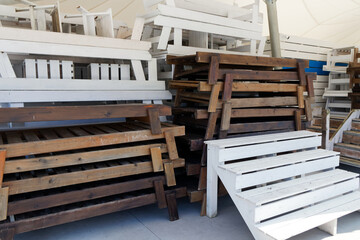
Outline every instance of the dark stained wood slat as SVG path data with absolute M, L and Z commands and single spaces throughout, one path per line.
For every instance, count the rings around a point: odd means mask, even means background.
M 25 131 L 23 134 L 25 138 L 28 142 L 36 141 L 40 141 L 40 139 L 34 131 Z
M 128 117 L 147 117 L 147 109 L 151 108 L 154 109 L 158 109 L 160 116 L 166 116 L 171 115 L 171 107 L 165 105 L 147 104 L 119 104 L 117 105 L 81 106 L 66 106 L 44 107 L 9 108 L 0 108 L 0 122 L 4 123 L 13 122 L 25 122 L 48 121 L 73 120 L 90 119 L 106 119 Z
M 153 187 L 155 181 L 163 184 L 165 182 L 165 178 L 162 176 L 157 176 L 159 177 L 154 177 L 143 179 L 120 183 L 118 183 L 80 190 L 78 190 L 46 196 L 38 197 L 10 202 L 8 206 L 8 215 L 12 215 L 24 213 L 54 207 L 77 202 L 91 200 L 113 195 L 134 191 L 145 189 Z
M 7 142 L 11 144 L 16 143 L 22 143 L 23 141 L 21 137 L 21 134 L 18 132 L 7 132 L 5 133 L 7 140 Z
M 57 134 L 63 138 L 71 138 L 76 136 L 67 129 L 65 128 L 56 128 L 58 129 L 54 129 L 54 130 Z
M 50 129 L 42 129 L 44 130 L 39 130 L 43 137 L 48 140 L 58 139 L 59 138 L 55 132 L 54 130 Z
M 84 130 L 80 127 L 69 127 L 71 128 L 67 128 L 76 135 L 79 136 L 86 136 L 90 135 L 89 133 Z
M 34 217 L 10 223 L 5 223 L 0 226 L 0 231 L 6 229 L 15 229 L 15 233 L 17 234 L 44 228 L 53 226 L 84 219 L 124 210 L 138 207 L 156 203 L 156 198 L 155 193 L 150 194 L 117 200 L 99 204 L 87 206 L 55 213 L 49 214 L 42 216 Z M 165 191 L 165 194 L 175 191 L 176 198 L 185 197 L 186 195 L 186 187 L 182 187 L 169 191 Z

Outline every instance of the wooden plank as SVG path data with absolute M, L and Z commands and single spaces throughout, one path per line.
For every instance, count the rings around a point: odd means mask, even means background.
M 8 161 L 5 166 L 4 171 L 5 174 L 22 172 L 45 169 L 84 164 L 120 159 L 143 156 L 150 155 L 153 148 L 158 149 L 161 158 L 161 153 L 165 153 L 167 152 L 165 144 L 150 144 L 148 145 L 138 146 L 118 148 L 113 149 L 90 151 L 79 153 L 75 153 L 35 158 L 27 158 L 16 160 Z M 162 165 L 162 160 L 160 157 L 161 163 Z
M 316 190 L 305 193 L 298 196 L 292 197 L 262 206 L 258 207 L 255 211 L 255 220 L 256 222 L 294 210 L 303 207 L 336 197 L 348 192 L 352 191 L 359 187 L 359 182 L 357 178 L 333 185 L 332 185 Z
M 236 189 L 240 189 L 258 185 L 275 181 L 292 177 L 305 174 L 311 173 L 335 167 L 339 165 L 339 157 L 332 157 L 303 163 L 270 169 L 264 172 L 257 172 L 252 174 L 242 175 L 238 176 L 236 180 Z
M 6 154 L 6 150 L 4 149 L 0 149 L 0 188 L 2 187 L 3 177 L 3 176 L 5 172 L 4 169 L 5 171 L 5 166 Z
M 163 26 L 162 29 L 161 36 L 160 34 L 160 39 L 158 45 L 157 49 L 158 48 L 160 50 L 165 50 L 167 47 L 170 36 L 170 35 L 172 28 L 169 26 Z
M 8 201 L 9 189 L 8 187 L 2 188 L 0 186 L 0 221 L 2 221 L 6 219 L 8 214 Z
M 151 132 L 154 134 L 161 134 L 161 126 L 159 109 L 153 108 L 148 108 L 148 113 L 150 124 Z
M 101 80 L 107 80 L 111 79 L 109 77 L 109 64 L 102 63 L 101 65 L 100 63 L 101 76 Z
M 163 152 L 161 148 L 159 147 L 154 147 L 150 148 L 152 163 L 153 167 L 153 171 L 155 172 L 164 171 L 162 156 L 162 152 Z
M 305 65 L 304 61 L 300 60 L 299 59 L 297 64 L 298 76 L 299 81 L 300 79 L 300 84 L 301 86 L 305 86 L 306 85 L 306 81 L 305 68 L 306 68 Z
M 180 136 L 185 134 L 185 130 L 184 127 L 176 127 L 166 127 L 162 128 L 163 134 L 153 135 L 150 130 L 142 130 L 101 135 L 93 136 L 73 137 L 75 138 L 59 139 L 49 140 L 34 142 L 30 142 L 11 144 L 4 145 L 0 146 L 0 148 L 7 148 L 6 156 L 9 157 L 22 156 L 36 154 L 69 150 L 102 146 L 126 143 L 132 142 L 136 142 L 148 140 L 160 139 L 164 138 L 164 132 L 168 131 L 172 132 L 172 136 Z
M 70 222 L 115 212 L 147 205 L 156 203 L 156 198 L 155 194 L 147 194 L 140 196 L 127 198 L 123 199 L 95 205 L 68 210 L 57 213 L 50 214 L 31 218 L 30 219 L 20 220 L 16 222 L 3 224 L 0 226 L 1 230 L 11 228 L 15 228 L 15 233 L 21 233 L 35 230 Z M 175 188 L 177 198 L 186 196 L 186 188 Z M 170 192 L 171 191 L 166 191 L 165 194 Z
M 174 160 L 179 158 L 178 152 L 177 149 L 175 140 L 175 136 L 176 136 L 173 131 L 166 131 L 162 130 L 164 134 L 168 151 L 169 156 L 170 160 Z
M 47 60 L 39 59 L 37 61 L 37 68 L 38 78 L 43 79 L 48 79 L 48 71 Z
M 170 221 L 174 221 L 179 219 L 178 211 L 176 201 L 176 193 L 172 192 L 166 194 L 166 200 L 168 208 L 169 218 Z
M 288 129 L 289 131 L 295 129 L 294 122 L 295 121 L 274 121 L 272 122 L 267 122 L 249 123 L 245 123 L 231 124 L 228 133 L 232 134 L 235 133 L 257 132 L 276 130 Z
M 208 74 L 208 84 L 213 85 L 215 85 L 217 81 L 219 69 L 219 56 L 217 55 L 215 55 L 211 57 L 210 66 Z
M 159 181 L 162 183 L 166 180 L 163 176 L 156 176 L 158 177 L 153 177 L 117 183 L 82 189 L 80 190 L 75 190 L 68 192 L 52 194 L 45 196 L 33 197 L 29 199 L 26 199 L 9 202 L 8 209 L 8 215 L 14 215 L 38 210 L 47 209 L 53 207 L 74 203 L 84 201 L 97 199 L 118 194 L 120 194 L 154 187 L 154 182 Z
M 269 57 L 248 56 L 242 55 L 220 54 L 220 64 L 240 65 L 249 66 L 256 66 L 279 67 L 288 67 L 297 68 L 297 61 L 298 60 L 294 59 L 275 58 Z M 212 53 L 200 52 L 196 52 L 196 63 L 209 63 L 212 55 Z M 304 61 L 305 68 L 309 67 L 308 66 L 308 61 Z
M 32 30 L 3 27 L 0 31 L 1 39 L 16 40 L 43 43 L 63 44 L 65 45 L 97 47 L 102 47 L 120 49 L 128 49 L 148 51 L 151 47 L 151 43 L 142 41 L 134 40 L 123 39 L 103 37 L 97 36 L 90 36 L 75 34 L 65 34 L 46 31 L 33 32 Z
M 232 94 L 233 79 L 233 75 L 229 74 L 226 74 L 225 81 L 223 87 L 222 100 L 225 102 L 227 102 L 231 100 Z
M 36 70 L 35 59 L 26 59 L 24 60 L 25 68 L 25 77 L 28 78 L 37 78 Z
M 259 117 L 269 117 L 288 116 L 294 116 L 294 112 L 298 110 L 295 108 L 259 108 L 257 109 L 232 109 L 231 116 L 231 118 L 238 118 Z M 205 110 L 200 109 L 196 109 L 195 112 L 195 118 L 198 119 L 206 119 L 210 116 L 208 112 Z M 303 113 L 300 110 L 299 113 Z
M 110 64 L 110 68 L 111 80 L 117 80 L 121 79 L 119 77 L 119 65 L 117 64 Z M 130 79 L 129 77 L 128 79 Z
M 260 107 L 266 107 L 287 106 L 293 106 L 298 104 L 298 102 L 297 97 L 294 97 L 291 96 L 287 97 L 275 97 L 255 98 L 235 98 L 231 99 L 231 104 L 232 108 L 241 108 Z
M 169 161 L 164 161 L 164 168 L 166 180 L 167 186 L 175 186 L 176 184 L 175 174 L 174 171 L 175 164 L 174 163 L 178 161 L 176 160 L 171 160 Z
M 295 84 L 289 84 L 267 83 L 252 83 L 234 82 L 233 85 L 232 91 L 235 92 L 296 92 L 297 90 L 297 85 Z M 205 82 L 199 82 L 198 90 L 202 92 L 210 92 L 212 88 L 211 89 L 211 85 L 210 85 Z M 221 86 L 221 92 L 223 89 L 223 83 L 219 83 Z
M 301 117 L 301 112 L 299 110 L 295 110 L 297 111 L 294 111 L 294 115 L 295 127 L 296 131 L 302 130 Z
M 13 240 L 14 238 L 15 233 L 15 229 L 13 228 L 7 228 L 9 229 L 4 229 L 0 230 L 0 239 L 5 240 Z
M 51 60 L 49 61 L 50 67 L 50 78 L 53 79 L 60 79 L 60 61 L 58 60 Z
M 209 101 L 208 111 L 209 113 L 216 112 L 216 108 L 217 108 L 218 101 L 221 85 L 217 83 L 213 85 L 212 86 L 211 93 Z
M 128 64 L 121 64 L 120 67 L 121 80 L 126 80 L 130 79 L 130 65 Z
M 131 63 L 134 74 L 137 81 L 144 81 L 146 80 L 144 70 L 142 64 L 140 60 L 131 60 Z
M 220 128 L 221 131 L 225 131 L 229 130 L 230 126 L 231 114 L 232 116 L 231 111 L 232 111 L 231 104 L 230 102 L 227 102 L 223 104 L 222 114 Z
M 162 209 L 167 207 L 166 197 L 165 199 L 164 185 L 163 187 L 164 184 L 162 180 L 157 180 L 155 181 L 154 182 L 154 186 L 156 197 L 156 199 L 158 203 L 158 208 Z
M 273 141 L 272 142 L 262 143 L 245 146 L 238 148 L 220 149 L 220 153 L 223 157 L 219 161 L 223 162 L 232 160 L 245 158 L 249 157 L 262 156 L 276 153 L 285 152 L 302 149 L 313 148 L 319 146 L 321 143 L 321 136 L 315 136 L 313 137 L 287 140 L 285 145 L 282 141 L 277 142 Z
M 302 86 L 298 86 L 297 88 L 297 92 L 298 106 L 301 110 L 302 109 L 305 107 L 304 104 L 304 90 Z
M 231 74 L 234 79 L 238 80 L 259 81 L 269 81 L 290 80 L 298 80 L 298 76 L 297 72 L 283 71 L 265 71 L 236 69 L 220 69 L 218 79 L 224 79 L 225 75 L 227 74 Z
M 17 180 L 4 182 L 3 187 L 9 187 L 9 195 L 11 195 L 29 192 L 54 188 L 71 185 L 96 181 L 104 180 L 114 178 L 134 175 L 139 174 L 152 172 L 153 169 L 151 161 L 147 161 L 133 164 L 131 163 L 118 166 L 109 167 L 97 169 L 93 169 L 84 171 L 80 171 L 55 175 L 41 177 L 30 179 Z M 183 159 L 178 159 L 176 160 L 172 160 L 172 170 L 176 167 L 182 167 L 185 165 Z M 165 166 L 165 172 L 167 166 L 169 174 L 171 171 L 171 165 Z M 177 185 L 170 181 L 171 186 Z
M 307 74 L 306 77 L 306 89 L 308 93 L 308 97 L 312 98 L 315 97 L 314 86 L 314 80 L 316 80 L 316 75 L 311 75 Z
M 129 117 L 147 117 L 149 111 L 158 111 L 158 116 L 167 116 L 171 115 L 171 107 L 165 105 L 149 104 L 123 104 L 119 105 L 114 105 L 72 106 L 38 107 L 16 108 L 0 108 L 0 122 L 6 123 L 9 122 L 23 122 L 52 121 L 69 120 L 92 119 L 105 119 Z

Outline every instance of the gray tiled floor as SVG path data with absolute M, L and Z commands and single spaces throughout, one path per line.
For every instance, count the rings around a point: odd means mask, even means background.
M 180 220 L 173 222 L 167 221 L 167 209 L 160 210 L 154 205 L 139 208 L 67 224 L 22 234 L 15 237 L 15 240 L 98 240 L 102 239 L 107 240 L 181 240 L 185 239 L 190 240 L 194 239 L 199 240 L 228 240 L 232 239 L 243 240 L 253 240 L 252 236 L 237 210 L 229 197 L 220 198 L 219 205 L 218 217 L 211 219 L 199 216 L 200 204 L 189 204 L 186 198 L 178 201 Z M 317 229 L 312 230 L 291 239 L 294 240 L 360 240 L 360 213 L 356 212 L 340 219 L 338 225 L 339 227 L 337 236 L 333 237 Z

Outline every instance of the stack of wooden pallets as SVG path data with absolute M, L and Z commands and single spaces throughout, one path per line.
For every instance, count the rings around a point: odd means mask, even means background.
M 238 135 L 272 132 L 298 130 L 302 128 L 301 119 L 303 115 L 309 122 L 312 118 L 311 102 L 314 96 L 312 80 L 316 77 L 314 74 L 306 75 L 305 70 L 308 66 L 308 61 L 302 60 L 220 54 L 199 52 L 195 55 L 179 57 L 168 56 L 167 63 L 175 65 L 174 80 L 170 81 L 170 88 L 177 90 L 176 94 L 174 112 L 174 123 L 186 126 L 187 134 L 182 140 L 188 147 L 191 157 L 187 158 L 187 175 L 198 175 L 199 181 L 195 191 L 202 191 L 195 196 L 199 196 L 206 188 L 206 159 L 203 141 L 215 138 L 225 138 Z M 289 69 L 279 70 L 275 67 L 288 67 Z M 304 92 L 307 92 L 308 97 L 304 97 Z
M 350 63 L 348 68 L 347 69 L 347 73 L 349 74 L 350 80 L 350 88 L 352 88 L 352 93 L 349 93 L 349 97 L 351 98 L 351 108 L 354 109 L 360 109 L 360 65 L 359 61 L 360 57 L 359 49 L 355 48 L 352 62 Z
M 111 119 L 126 118 L 127 121 L 93 125 L 79 125 L 49 129 L 45 128 L 16 131 L 7 130 L 0 133 L 0 239 L 12 239 L 15 234 L 118 211 L 155 203 L 161 208 L 168 207 L 170 220 L 178 219 L 176 204 L 176 198 L 186 196 L 186 187 L 176 187 L 175 169 L 185 166 L 184 159 L 179 158 L 174 137 L 185 135 L 184 127 L 160 122 L 159 117 L 171 115 L 171 108 L 163 105 L 129 104 L 100 106 L 37 107 L 21 108 L 0 108 L 0 123 L 86 119 Z

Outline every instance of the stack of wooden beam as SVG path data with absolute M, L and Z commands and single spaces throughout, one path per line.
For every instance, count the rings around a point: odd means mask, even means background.
M 20 122 L 86 119 L 110 119 L 127 118 L 127 121 L 93 125 L 80 125 L 48 129 L 44 128 L 15 131 L 4 131 L 0 133 L 0 239 L 12 239 L 15 234 L 34 230 L 100 215 L 155 203 L 161 208 L 168 207 L 170 220 L 178 219 L 176 198 L 186 196 L 186 188 L 176 186 L 175 169 L 184 166 L 184 159 L 179 158 L 174 137 L 185 135 L 184 127 L 160 122 L 159 116 L 171 116 L 171 108 L 164 105 L 126 104 L 120 105 L 94 106 L 7 108 L 0 109 L 0 122 Z
M 360 59 L 359 61 L 360 57 L 359 49 L 355 47 L 352 62 L 350 62 L 349 66 L 347 69 L 347 73 L 349 74 L 350 80 L 350 88 L 352 88 L 352 92 L 348 94 L 351 99 L 351 108 L 354 109 L 360 109 Z
M 179 57 L 168 55 L 167 62 L 175 65 L 174 80 L 170 81 L 170 88 L 177 89 L 174 112 L 174 123 L 185 125 L 187 132 L 186 137 L 182 138 L 182 142 L 187 143 L 188 149 L 192 156 L 187 163 L 187 175 L 199 175 L 199 180 L 196 190 L 203 191 L 206 187 L 206 157 L 204 151 L 203 141 L 215 138 L 225 138 L 239 135 L 275 132 L 281 131 L 298 130 L 302 128 L 302 115 L 308 121 L 312 120 L 311 102 L 313 101 L 314 93 L 312 80 L 317 77 L 313 74 L 306 75 L 305 70 L 308 66 L 308 61 L 303 60 L 248 56 L 217 54 L 199 52 L 195 55 Z M 278 69 L 286 66 L 289 69 Z M 304 92 L 307 92 L 307 97 L 304 97 Z
M 309 60 L 309 67 L 305 72 L 316 72 L 318 77 L 314 81 L 314 86 L 315 102 L 311 105 L 315 108 L 319 110 L 319 116 L 321 119 L 321 109 L 325 107 L 326 99 L 323 98 L 324 90 L 328 85 L 329 75 L 329 71 L 323 71 L 323 65 L 327 64 L 327 59 L 328 53 L 334 49 L 339 47 L 339 45 L 331 42 L 324 41 L 307 38 L 284 34 L 280 34 L 280 38 L 281 56 L 287 58 L 292 58 Z M 271 50 L 270 37 L 268 37 L 266 43 L 265 47 L 264 54 L 271 56 Z

